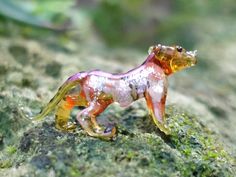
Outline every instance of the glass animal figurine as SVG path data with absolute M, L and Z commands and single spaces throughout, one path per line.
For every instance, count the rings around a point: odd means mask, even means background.
M 111 140 L 116 134 L 116 126 L 108 126 L 104 128 L 97 123 L 96 117 L 105 110 L 108 106 L 114 102 L 118 102 L 121 107 L 126 107 L 135 101 L 141 98 L 145 98 L 150 115 L 153 121 L 160 130 L 166 134 L 170 134 L 170 130 L 167 126 L 165 118 L 165 105 L 167 93 L 167 77 L 173 73 L 192 66 L 196 65 L 196 51 L 187 51 L 183 48 L 179 46 L 166 46 L 158 44 L 160 45 L 150 47 L 148 56 L 144 63 L 137 67 L 123 74 L 112 74 L 97 70 L 77 73 L 68 78 L 48 104 L 41 112 L 42 113 L 31 119 L 36 120 L 44 119 L 43 118 L 56 107 L 56 113 L 55 118 L 56 128 L 65 131 L 73 131 L 76 127 L 76 123 L 69 121 L 70 113 L 74 106 L 81 106 L 85 108 L 77 114 L 76 120 L 90 136 L 107 140 Z

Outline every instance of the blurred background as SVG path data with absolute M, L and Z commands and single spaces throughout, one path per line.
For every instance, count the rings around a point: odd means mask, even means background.
M 50 91 L 54 91 L 67 77 L 76 72 L 96 68 L 111 72 L 124 72 L 142 63 L 147 55 L 148 46 L 160 43 L 164 45 L 180 45 L 189 50 L 198 50 L 198 66 L 173 75 L 170 79 L 170 90 L 168 96 L 168 104 L 179 104 L 194 114 L 198 115 L 202 122 L 219 134 L 219 138 L 229 146 L 235 148 L 236 140 L 236 133 L 235 129 L 236 121 L 236 68 L 236 49 L 236 20 L 236 4 L 234 0 L 216 0 L 212 1 L 198 0 L 129 0 L 36 0 L 0 0 L 0 65 L 1 91 L 6 90 L 10 86 L 19 86 L 24 88 L 32 89 L 32 96 L 37 89 L 37 97 L 52 96 L 44 86 L 49 87 Z M 31 94 L 25 94 L 26 98 Z

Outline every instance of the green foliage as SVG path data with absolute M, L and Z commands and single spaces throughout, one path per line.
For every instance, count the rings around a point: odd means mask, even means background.
M 0 3 L 0 14 L 8 18 L 11 18 L 17 21 L 23 22 L 23 23 L 42 28 L 53 29 L 57 30 L 57 27 L 49 21 L 55 20 L 52 22 L 57 22 L 58 20 L 59 19 L 63 19 L 65 22 L 65 17 L 64 19 L 60 11 L 62 7 L 64 8 L 64 11 L 69 6 L 63 2 L 63 6 L 59 1 L 39 1 L 28 1 L 24 2 L 24 7 L 22 2 L 20 1 L 5 0 L 1 0 Z M 72 1 L 68 1 L 66 2 L 70 2 Z
M 69 10 L 74 2 L 73 0 L 69 0 L 65 2 L 63 1 L 45 1 L 47 0 L 37 1 L 31 0 L 25 1 L 21 0 L 17 1 L 9 0 L 0 0 L 0 35 L 6 37 L 18 37 L 20 36 L 26 38 L 32 38 L 40 40 L 50 44 L 57 40 L 54 45 L 54 49 L 56 47 L 55 44 L 63 44 L 68 39 L 68 35 L 67 30 L 71 27 L 70 22 L 70 18 L 68 14 Z
M 128 27 L 129 29 L 131 24 L 134 24 L 135 20 L 136 17 L 132 14 L 126 9 L 122 6 L 121 2 L 120 2 L 116 0 L 110 1 L 112 0 L 103 0 L 96 9 L 92 12 L 94 22 L 96 26 L 99 31 L 103 36 L 108 43 L 112 45 L 117 44 L 124 44 L 125 42 L 121 38 L 122 35 L 124 38 L 128 37 L 126 31 Z
M 155 43 L 157 42 L 170 44 L 177 43 L 191 49 L 202 39 L 198 37 L 205 31 L 203 31 L 205 24 L 217 17 L 224 17 L 228 18 L 235 16 L 236 6 L 233 0 L 228 0 L 227 2 L 218 0 L 216 1 L 199 1 L 195 0 L 190 2 L 186 0 L 168 1 L 164 2 L 160 1 L 154 3 L 154 1 L 143 1 L 145 0 L 134 1 L 134 4 L 122 1 L 110 0 L 102 0 L 96 7 L 91 14 L 92 14 L 94 23 L 99 33 L 109 45 L 133 45 L 143 47 L 151 43 Z M 165 15 L 158 13 L 159 8 Z M 156 7 L 157 11 L 152 6 L 153 3 Z M 222 23 L 224 23 L 223 19 Z
M 127 46 L 144 47 L 157 42 L 162 43 L 183 45 L 187 48 L 193 48 L 201 39 L 202 32 L 206 34 L 204 26 L 207 26 L 208 21 L 215 21 L 216 17 L 220 17 L 223 24 L 228 28 L 229 24 L 225 22 L 231 23 L 235 16 L 236 6 L 233 0 L 221 1 L 220 0 L 212 1 L 195 0 L 190 3 L 186 0 L 167 1 L 141 0 L 134 0 L 130 1 L 120 0 L 103 0 L 94 2 L 94 6 L 87 5 L 83 5 L 73 6 L 76 4 L 74 0 L 62 1 L 34 0 L 22 1 L 24 0 L 14 1 L 2 0 L 0 3 L 0 9 L 1 17 L 0 34 L 14 34 L 23 35 L 28 37 L 56 35 L 53 33 L 36 28 L 47 28 L 56 30 L 59 28 L 66 29 L 72 26 L 77 27 L 77 31 L 83 30 L 83 24 L 90 23 L 87 21 L 92 20 L 92 26 L 102 39 L 110 46 Z M 78 18 L 78 11 L 88 15 L 90 19 L 83 18 L 83 19 Z M 227 33 L 213 35 L 216 38 L 224 37 Z M 20 22 L 21 27 L 19 30 L 19 24 L 15 25 L 15 22 L 9 19 L 14 19 Z M 71 40 L 76 36 L 71 35 Z M 32 25 L 37 27 L 32 29 Z M 28 25 L 22 25 L 22 22 Z M 232 31 L 230 28 L 226 31 Z M 217 31 L 213 29 L 212 32 Z

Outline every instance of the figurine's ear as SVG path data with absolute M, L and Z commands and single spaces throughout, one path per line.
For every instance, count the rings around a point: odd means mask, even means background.
M 153 46 L 149 47 L 148 54 L 150 55 L 152 53 L 158 54 L 161 49 L 162 45 L 161 47 L 161 44 L 160 44 Z
M 155 47 L 156 46 L 150 46 L 148 50 L 148 51 L 149 56 L 152 52 L 153 54 L 153 51 Z

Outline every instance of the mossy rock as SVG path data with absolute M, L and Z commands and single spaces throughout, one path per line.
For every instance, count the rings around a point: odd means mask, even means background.
M 27 166 L 26 170 L 24 175 L 33 175 L 44 176 L 52 173 L 58 176 L 232 176 L 235 174 L 234 161 L 230 156 L 223 148 L 221 144 L 215 137 L 198 119 L 200 119 L 179 109 L 174 106 L 169 106 L 166 115 L 172 131 L 171 136 L 166 136 L 158 130 L 148 116 L 142 103 L 137 103 L 127 109 L 123 110 L 115 106 L 110 107 L 100 118 L 102 120 L 110 116 L 110 122 L 115 120 L 118 125 L 118 135 L 115 141 L 104 141 L 90 137 L 78 126 L 77 132 L 71 133 L 67 133 L 59 131 L 54 128 L 54 122 L 50 120 L 37 125 L 25 132 L 17 146 L 17 150 L 5 151 L 2 159 L 0 163 L 2 168 L 11 168 L 19 166 Z

